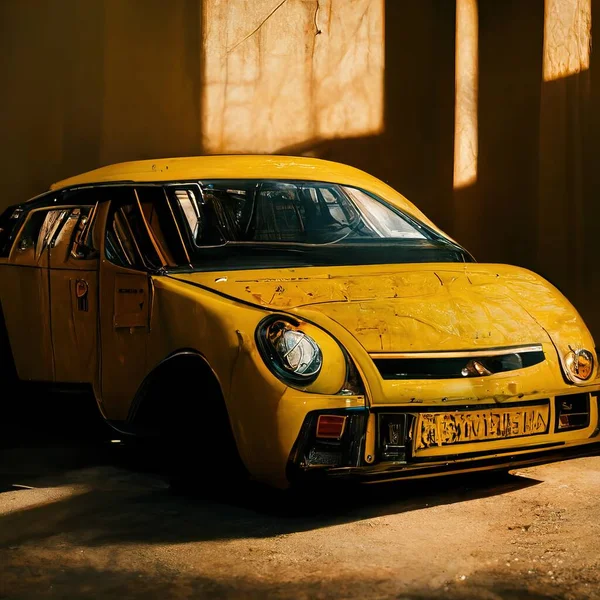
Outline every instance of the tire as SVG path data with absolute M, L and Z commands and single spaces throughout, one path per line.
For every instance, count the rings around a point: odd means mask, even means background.
M 9 447 L 18 441 L 21 433 L 20 428 L 15 425 L 23 422 L 22 407 L 22 386 L 17 374 L 1 305 L 0 306 L 0 381 L 2 385 L 3 392 L 1 396 L 0 409 L 2 416 L 0 420 L 0 447 Z
M 238 486 L 245 478 L 246 473 L 238 453 L 225 403 L 218 382 L 201 358 L 189 359 L 182 359 L 178 365 L 169 367 L 169 372 L 153 383 L 150 393 L 153 411 L 162 431 L 158 448 L 160 470 L 167 476 L 172 491 L 176 493 L 199 493 L 212 496 L 227 492 L 234 485 Z M 189 386 L 182 384 L 190 381 L 190 372 L 199 383 L 191 395 Z
M 8 382 L 9 385 L 15 387 L 19 380 L 18 379 L 17 373 L 7 331 L 5 320 L 1 304 L 0 305 L 0 380 L 4 382 Z

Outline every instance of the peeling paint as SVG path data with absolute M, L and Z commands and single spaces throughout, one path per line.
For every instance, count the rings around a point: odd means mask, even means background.
M 228 282 L 219 286 L 219 291 L 240 299 L 250 299 L 259 305 L 303 314 L 305 310 L 318 311 L 350 331 L 368 352 L 455 350 L 537 343 L 556 343 L 559 352 L 567 352 L 569 344 L 593 348 L 593 342 L 583 322 L 568 302 L 549 284 L 529 271 L 513 267 L 475 265 L 467 268 L 446 265 L 402 265 L 382 269 L 376 266 L 360 267 L 308 268 L 304 277 L 291 276 L 288 269 L 269 270 L 269 277 L 261 277 L 262 271 L 230 272 Z M 200 273 L 176 275 L 178 279 L 190 280 L 210 287 L 214 278 Z

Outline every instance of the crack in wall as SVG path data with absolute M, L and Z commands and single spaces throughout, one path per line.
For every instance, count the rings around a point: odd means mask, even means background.
M 257 27 L 238 42 L 228 50 L 227 54 L 229 54 L 233 51 L 239 46 L 247 40 L 258 32 L 268 21 L 288 0 L 281 0 L 281 2 L 261 21 Z

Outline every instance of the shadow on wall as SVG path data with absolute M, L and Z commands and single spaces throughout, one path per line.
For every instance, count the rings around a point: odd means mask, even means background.
M 3 133 L 0 211 L 10 204 L 20 202 L 46 190 L 52 182 L 103 165 L 126 160 L 199 154 L 201 150 L 200 114 L 202 64 L 201 0 L 173 0 L 166 11 L 163 0 L 129 0 L 122 2 L 99 0 L 62 0 L 58 2 L 42 0 L 33 5 L 16 0 L 0 2 L 0 72 L 4 90 L 0 98 L 0 128 Z

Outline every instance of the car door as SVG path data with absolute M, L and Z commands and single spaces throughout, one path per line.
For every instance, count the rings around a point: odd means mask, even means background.
M 15 239 L 6 262 L 2 264 L 2 278 L 1 301 L 9 340 L 18 376 L 21 380 L 50 382 L 55 380 L 52 334 L 50 312 L 50 296 L 48 266 L 49 255 L 48 250 L 49 244 L 65 219 L 67 212 L 61 207 L 45 207 L 29 211 Z
M 151 274 L 165 267 L 177 264 L 181 257 L 182 242 L 177 240 L 176 224 L 161 186 L 129 186 L 110 190 L 111 198 L 106 220 L 103 241 L 103 253 L 100 263 L 100 321 L 101 343 L 101 393 L 104 413 L 107 418 L 118 421 L 127 419 L 129 407 L 147 371 L 147 347 L 152 305 L 152 291 Z
M 96 374 L 97 358 L 98 281 L 98 253 L 93 246 L 91 232 L 97 210 L 94 190 L 90 189 L 79 193 L 74 198 L 79 204 L 63 209 L 67 212 L 48 245 L 51 326 L 55 377 L 56 382 L 83 383 L 93 383 Z

